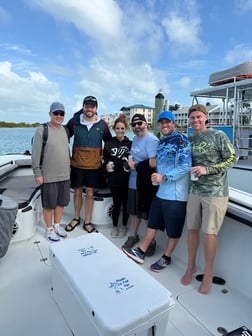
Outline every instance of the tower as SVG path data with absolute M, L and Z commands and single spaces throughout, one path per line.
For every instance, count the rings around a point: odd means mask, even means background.
M 158 94 L 155 97 L 155 105 L 153 119 L 153 132 L 156 136 L 157 135 L 159 131 L 158 128 L 157 120 L 158 116 L 164 109 L 164 95 L 162 94 L 162 90 L 160 89 Z

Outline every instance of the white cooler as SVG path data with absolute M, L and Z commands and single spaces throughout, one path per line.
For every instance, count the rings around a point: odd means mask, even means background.
M 50 245 L 50 256 L 52 264 L 52 278 L 53 296 L 72 331 L 75 336 L 134 336 L 166 336 L 167 332 L 169 312 L 174 304 L 171 293 L 138 265 L 128 257 L 110 241 L 100 233 L 93 233 L 66 240 Z

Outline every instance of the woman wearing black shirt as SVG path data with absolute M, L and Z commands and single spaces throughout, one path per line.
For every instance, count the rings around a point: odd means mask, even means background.
M 104 161 L 103 166 L 106 172 L 107 179 L 107 183 L 111 190 L 113 201 L 113 208 L 112 213 L 113 227 L 111 231 L 111 238 L 121 238 L 125 236 L 127 231 L 127 226 L 128 216 L 127 212 L 128 190 L 128 184 L 130 169 L 127 163 L 132 141 L 124 134 L 128 128 L 127 120 L 125 115 L 120 115 L 115 121 L 113 128 L 116 135 L 110 140 L 106 141 L 103 152 L 103 157 Z M 118 230 L 118 222 L 121 209 L 122 206 L 122 227 Z

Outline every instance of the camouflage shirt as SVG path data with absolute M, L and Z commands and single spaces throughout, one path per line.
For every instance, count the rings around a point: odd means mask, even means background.
M 221 131 L 210 128 L 199 134 L 194 134 L 189 137 L 192 149 L 192 166 L 205 166 L 208 174 L 200 176 L 198 181 L 193 181 L 191 184 L 190 192 L 197 195 L 206 196 L 223 197 L 228 196 L 228 187 L 227 170 L 235 165 L 237 158 L 233 147 L 225 133 Z

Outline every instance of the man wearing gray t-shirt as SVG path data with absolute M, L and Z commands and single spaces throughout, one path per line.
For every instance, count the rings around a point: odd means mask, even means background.
M 49 114 L 51 120 L 46 124 L 42 125 L 37 128 L 33 139 L 32 152 L 32 167 L 36 183 L 41 186 L 41 196 L 44 220 L 47 227 L 46 235 L 49 241 L 55 242 L 60 240 L 60 238 L 66 238 L 67 234 L 60 226 L 60 222 L 63 214 L 64 207 L 67 206 L 70 200 L 70 155 L 68 137 L 67 133 L 61 123 L 64 121 L 65 111 L 64 105 L 58 102 L 51 103 Z

